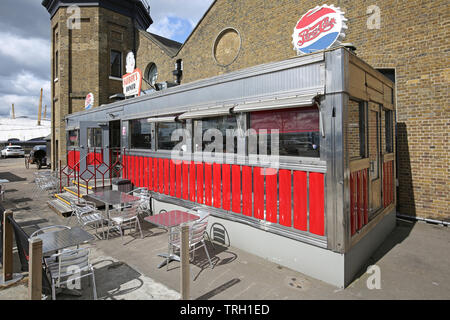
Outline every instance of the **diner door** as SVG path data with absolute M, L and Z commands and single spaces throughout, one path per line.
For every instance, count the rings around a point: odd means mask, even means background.
M 369 171 L 370 182 L 369 189 L 369 218 L 373 216 L 382 206 L 382 196 L 381 189 L 382 187 L 380 169 L 381 171 L 381 154 L 380 150 L 381 146 L 380 139 L 381 134 L 380 117 L 380 105 L 372 102 L 369 103 L 368 124 L 368 147 L 370 164 Z
M 85 172 L 84 177 L 86 179 L 90 179 L 94 170 L 94 164 L 99 165 L 102 163 L 109 164 L 109 154 L 108 150 L 109 140 L 109 130 L 108 125 L 102 125 L 97 122 L 91 121 L 82 121 L 80 124 L 80 171 L 81 173 Z M 103 165 L 106 168 L 96 168 L 104 173 L 108 169 Z M 90 172 L 86 172 L 86 165 L 88 166 Z M 103 159 L 100 158 L 103 149 Z M 109 178 L 109 175 L 105 176 L 105 178 Z

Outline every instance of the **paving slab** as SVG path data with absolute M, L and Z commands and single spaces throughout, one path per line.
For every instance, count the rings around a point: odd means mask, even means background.
M 197 252 L 191 267 L 191 299 L 207 300 L 212 299 L 234 300 L 241 299 L 257 300 L 358 299 L 450 299 L 450 249 L 450 228 L 440 225 L 434 225 L 422 222 L 409 222 L 398 218 L 396 228 L 372 256 L 355 280 L 345 289 L 339 289 L 323 282 L 264 259 L 234 247 L 228 247 L 215 243 L 214 247 L 208 243 L 208 249 L 215 267 L 211 268 L 202 249 Z M 97 289 L 100 299 L 146 299 L 178 299 L 180 288 L 180 262 L 171 262 L 168 267 L 156 268 L 163 259 L 156 254 L 167 252 L 167 231 L 156 227 L 146 222 L 141 222 L 145 238 L 141 239 L 139 233 L 127 231 L 123 241 L 117 233 L 112 234 L 109 240 L 96 240 L 93 244 L 92 254 L 96 277 Z M 28 234 L 46 225 L 67 224 L 67 219 L 57 215 L 45 204 L 49 197 L 47 193 L 36 191 L 33 181 L 33 174 L 37 169 L 24 170 L 23 159 L 1 159 L 0 164 L 0 172 L 7 172 L 10 177 L 17 177 L 8 185 L 3 206 L 13 210 L 15 217 Z M 22 284 L 14 287 L 0 290 L 0 299 L 26 299 L 26 285 Z M 368 289 L 373 274 L 366 272 L 367 268 L 374 265 L 380 269 L 380 289 Z M 83 291 L 83 296 L 75 299 L 90 299 L 92 295 L 88 286 Z M 76 298 L 60 294 L 59 299 L 74 299 Z M 21 268 L 15 260 L 15 272 Z

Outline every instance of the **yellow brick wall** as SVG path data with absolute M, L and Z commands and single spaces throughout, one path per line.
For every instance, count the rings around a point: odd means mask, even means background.
M 353 43 L 357 48 L 357 55 L 376 68 L 392 68 L 396 69 L 397 103 L 397 126 L 399 191 L 398 208 L 401 213 L 439 219 L 450 220 L 450 199 L 447 185 L 450 177 L 450 154 L 448 146 L 450 105 L 448 96 L 450 73 L 448 53 L 450 49 L 449 32 L 450 11 L 446 0 L 380 0 L 375 2 L 360 0 L 342 0 L 333 2 L 345 12 L 348 27 L 347 36 L 344 41 Z M 173 81 L 172 71 L 176 59 L 183 59 L 184 65 L 183 83 L 189 82 L 260 64 L 287 59 L 296 55 L 292 45 L 292 35 L 296 22 L 307 10 L 323 4 L 323 1 L 303 0 L 282 0 L 278 1 L 260 0 L 218 0 L 198 26 L 176 57 L 170 57 L 159 48 L 143 39 L 138 49 L 138 66 L 144 69 L 149 62 L 157 62 L 159 74 L 158 82 Z M 241 45 L 238 57 L 230 66 L 219 66 L 213 58 L 214 41 L 219 33 L 226 28 L 234 28 L 240 33 Z M 368 6 L 375 4 L 381 9 L 381 29 L 367 29 L 367 22 L 371 15 L 367 13 Z

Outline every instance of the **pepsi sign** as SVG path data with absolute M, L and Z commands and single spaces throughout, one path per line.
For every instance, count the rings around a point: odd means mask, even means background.
M 346 19 L 340 9 L 333 6 L 321 5 L 311 10 L 301 17 L 294 30 L 293 37 L 294 50 L 296 50 L 298 55 L 311 53 L 317 51 L 327 49 L 334 45 L 338 45 L 345 36 L 344 32 L 347 27 L 345 23 Z

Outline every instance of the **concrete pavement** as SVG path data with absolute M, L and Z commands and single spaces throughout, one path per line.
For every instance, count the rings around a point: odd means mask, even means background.
M 227 300 L 242 299 L 258 300 L 269 299 L 444 299 L 450 299 L 450 249 L 450 231 L 447 227 L 420 222 L 414 223 L 398 219 L 396 228 L 389 237 L 370 259 L 358 278 L 346 289 L 339 289 L 327 284 L 238 249 L 217 244 L 207 246 L 213 258 L 214 269 L 210 268 L 204 253 L 200 250 L 191 266 L 191 299 L 223 299 Z M 168 270 L 164 267 L 160 269 L 156 267 L 163 259 L 156 254 L 167 251 L 167 232 L 143 221 L 144 240 L 140 238 L 139 234 L 127 233 L 123 241 L 116 233 L 108 240 L 97 240 L 92 243 L 92 259 L 95 269 L 97 289 L 99 299 L 178 299 L 180 287 L 180 263 L 170 262 Z M 67 220 L 57 215 L 47 207 L 47 193 L 35 191 L 33 180 L 34 168 L 24 169 L 23 159 L 1 159 L 0 164 L 0 178 L 10 179 L 3 206 L 12 210 L 16 219 L 28 234 L 45 225 L 66 224 Z M 0 299 L 26 299 L 27 285 L 23 283 L 12 287 L 0 289 Z M 371 276 L 366 270 L 371 265 L 377 265 L 381 278 L 381 289 L 369 289 L 367 283 Z M 76 297 L 59 294 L 57 299 L 91 299 L 92 291 L 89 286 L 83 285 L 83 296 Z M 15 263 L 16 273 L 21 270 L 16 256 Z

